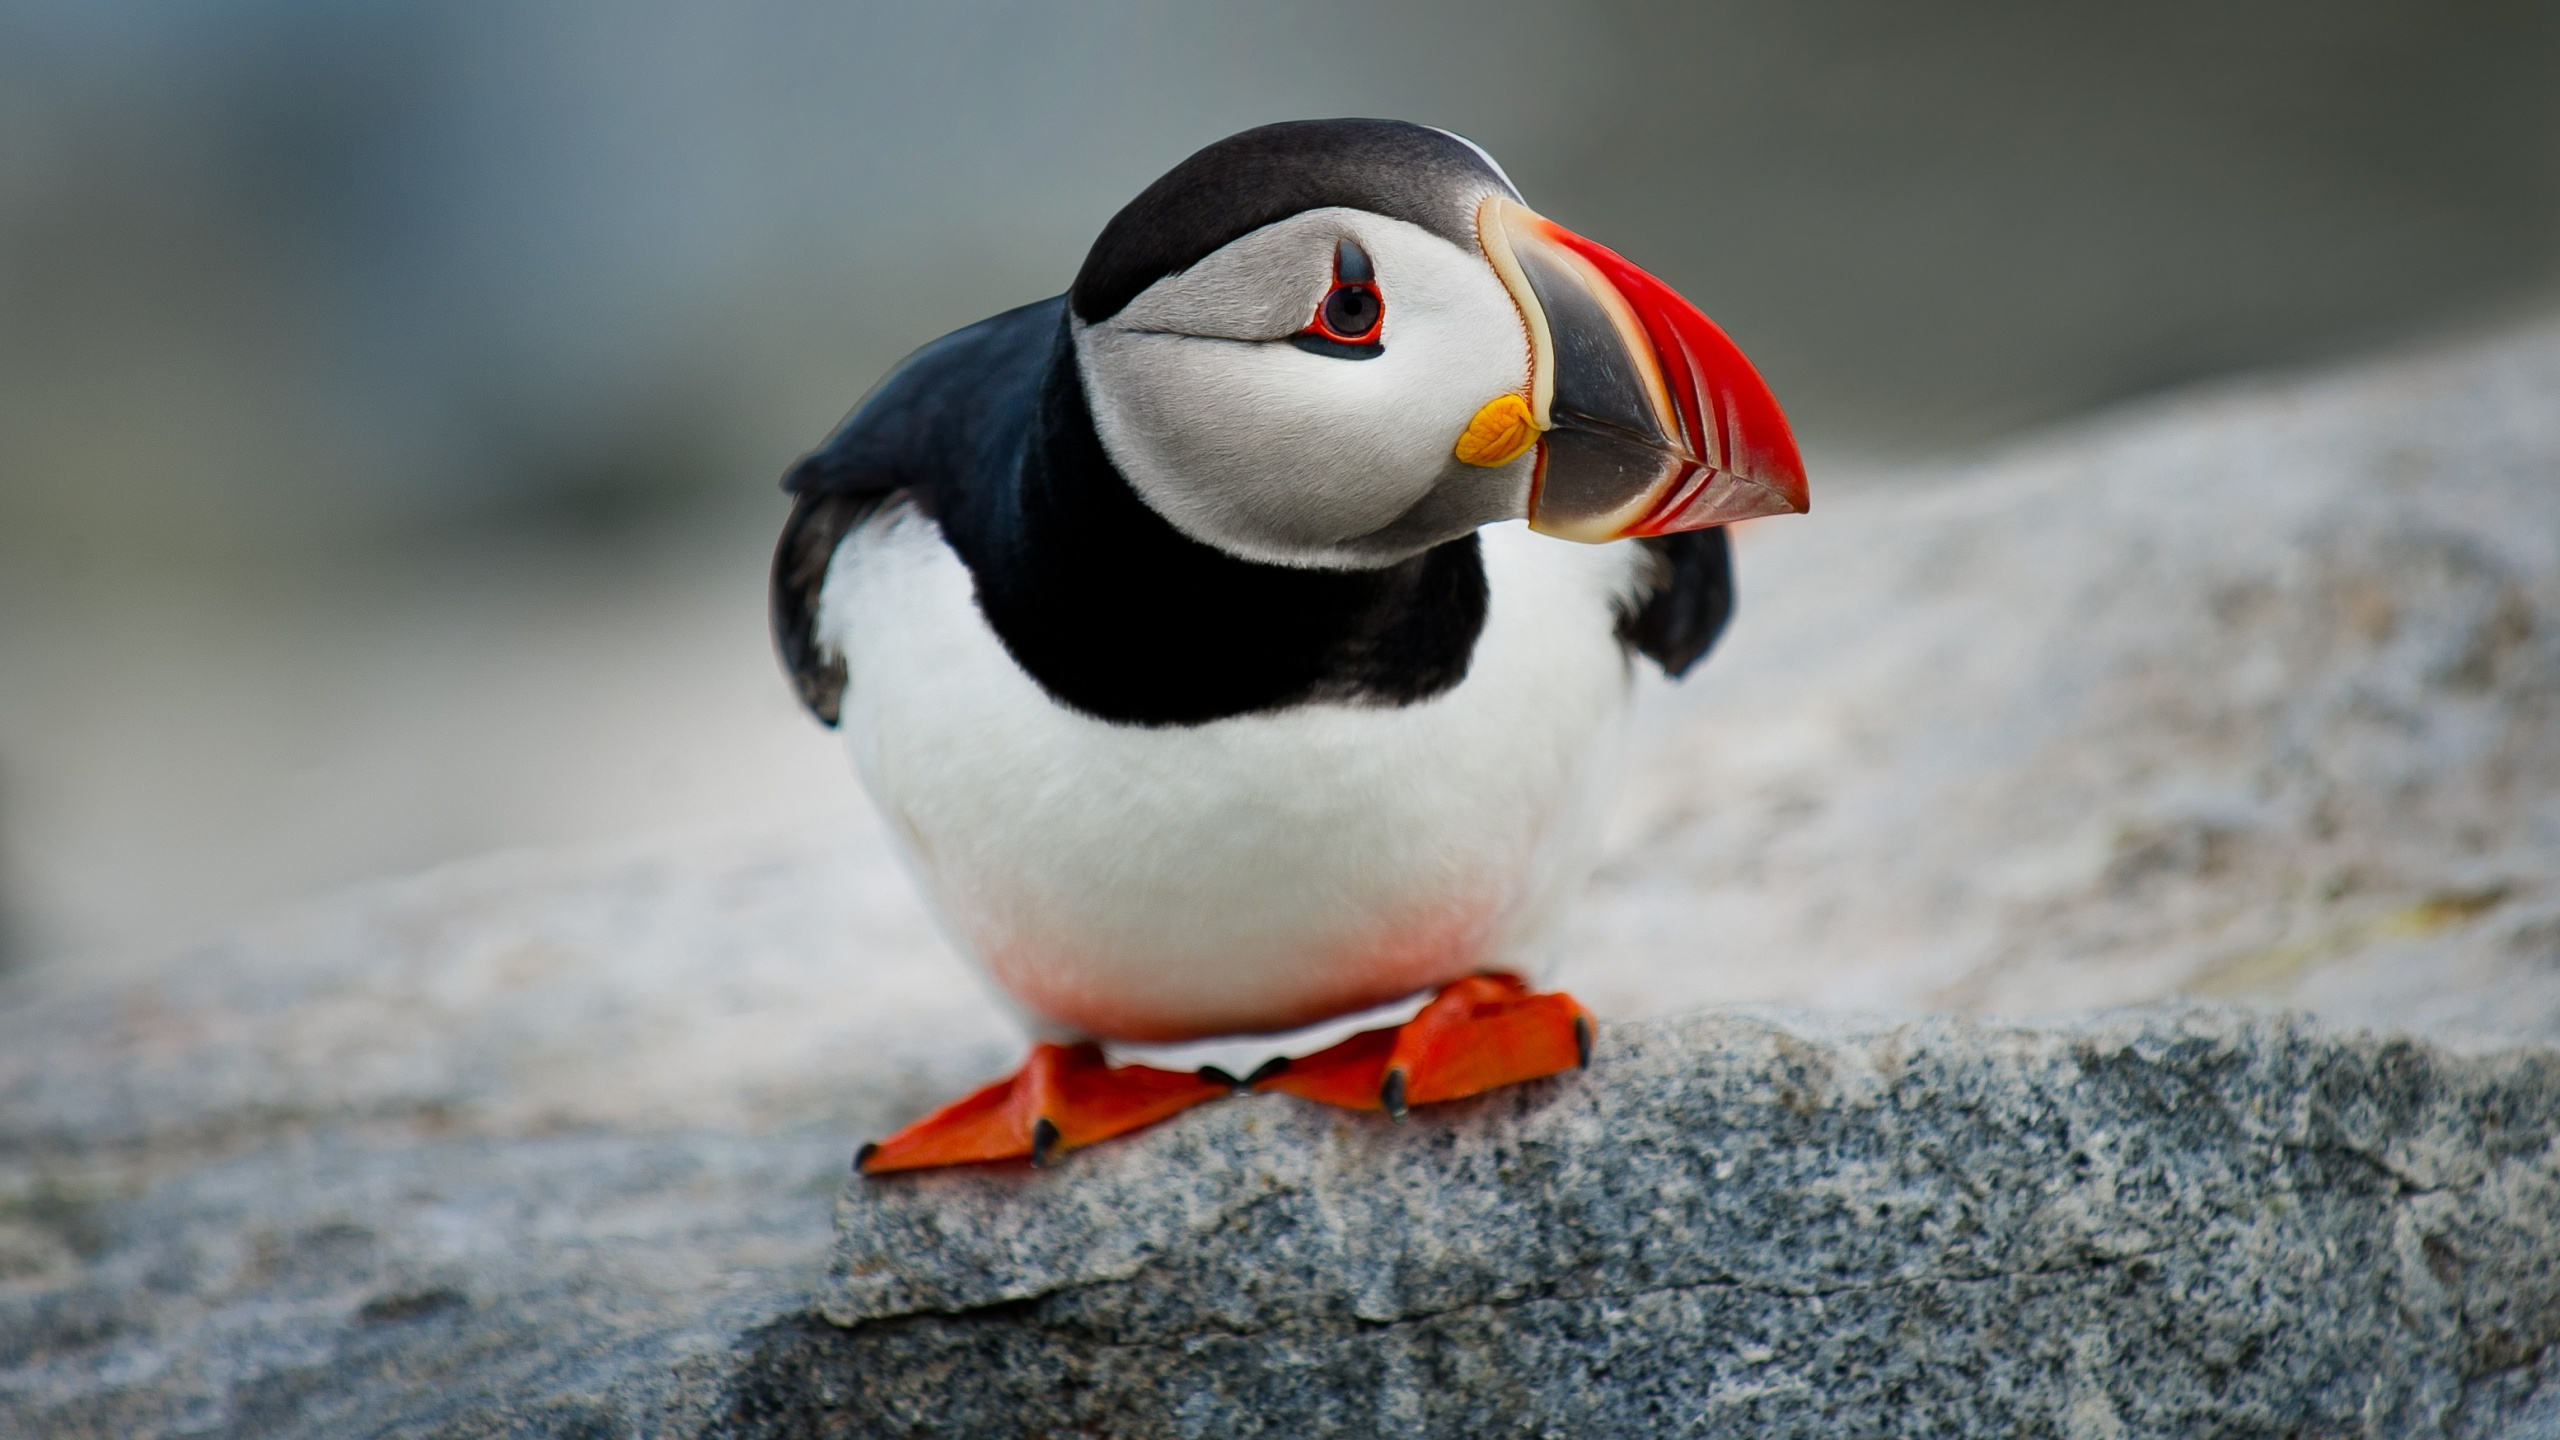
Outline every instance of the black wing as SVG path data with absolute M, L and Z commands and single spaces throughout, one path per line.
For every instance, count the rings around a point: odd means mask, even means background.
M 817 635 L 819 597 L 834 555 L 848 533 L 890 499 L 911 494 L 930 512 L 951 503 L 979 476 L 1017 450 L 1030 413 L 1027 401 L 1048 361 L 1062 320 L 1063 297 L 1007 312 L 934 341 L 905 359 L 868 392 L 824 443 L 794 464 L 781 484 L 795 498 L 774 555 L 768 596 L 775 647 L 802 703 L 827 726 L 838 723 L 848 675 L 845 661 Z
M 830 728 L 840 720 L 842 695 L 850 677 L 843 657 L 816 635 L 818 601 L 832 557 L 846 535 L 894 492 L 868 494 L 806 493 L 797 495 L 774 554 L 770 580 L 769 609 L 776 650 L 802 704 Z
M 1680 678 L 1708 653 L 1728 623 L 1735 605 L 1729 542 L 1722 526 L 1637 540 L 1652 558 L 1652 573 L 1630 607 L 1621 611 L 1618 634 L 1624 643 L 1655 660 L 1669 677 Z

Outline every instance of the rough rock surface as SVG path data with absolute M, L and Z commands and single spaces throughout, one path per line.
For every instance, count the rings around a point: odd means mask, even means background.
M 1057 1166 L 854 1182 L 839 1201 L 835 1263 L 815 1320 L 776 1325 L 737 1383 L 731 1433 L 751 1435 L 1477 1436 L 1496 1435 L 2519 1435 L 2559 1423 L 2560 1167 L 2560 1054 L 2530 1050 L 2465 1061 L 2405 1041 L 2349 1040 L 2227 1011 L 2128 1016 L 2072 1028 L 2004 1031 L 1939 1020 L 1840 1030 L 1805 1019 L 1695 1017 L 1612 1029 L 1590 1074 L 1417 1114 L 1404 1126 L 1271 1097 L 1217 1106 L 1130 1144 L 1074 1154 Z
M 853 1145 L 1009 1063 L 1017 1041 L 933 935 L 875 827 L 669 837 L 599 853 L 496 858 L 357 893 L 157 968 L 0 978 L 0 1436 L 790 1433 L 927 1402 L 883 1356 L 928 1363 L 931 1432 L 958 1433 L 984 1355 L 1082 1385 L 995 1417 L 994 1434 L 1054 1412 L 1099 1433 L 1252 1433 L 1224 1409 L 1257 1384 L 1302 1401 L 1339 1356 L 1357 1430 L 1427 1434 L 1459 1401 L 1577 1434 L 1562 1376 L 1657 1378 L 1663 1430 L 1753 1431 L 2531 1435 L 2560 1433 L 2549 1308 L 2551 1051 L 2560 1001 L 2560 328 L 2461 349 L 2162 401 L 1941 475 L 1825 489 L 1816 517 L 1744 537 L 1744 613 L 1727 648 L 1688 686 L 1652 696 L 1613 861 L 1578 917 L 1560 977 L 1613 1023 L 1591 1076 L 1383 1128 L 1269 1101 L 1219 1107 L 1043 1176 L 986 1174 L 865 1189 L 844 1213 L 846 1279 L 824 1283 L 832 1196 Z M 2015 1015 L 2184 996 L 2275 1002 L 2352 1027 L 2422 1031 L 2424 1047 L 2192 1011 L 2030 1030 L 1693 1015 L 1737 1002 Z M 965 1285 L 907 1253 L 864 1301 L 855 1267 L 931 1195 L 955 1256 L 1011 1247 Z M 1168 1409 L 1095 1418 L 1177 1352 L 1237 1378 Z M 1529 1217 L 1523 1229 L 1365 1225 L 1424 1198 Z M 1113 1186 L 1169 1175 L 1164 1210 Z
M 1872 488 L 1819 487 L 1812 516 L 1753 527 L 1741 546 L 1741 608 L 1730 639 L 1692 681 L 1657 697 L 1613 860 L 1579 915 L 1565 974 L 1605 1014 L 1653 1013 L 1728 1001 L 2023 1014 L 2191 995 L 2296 1005 L 2348 1024 L 2420 1025 L 2443 1037 L 2560 1039 L 2560 330 L 2546 329 L 2465 350 L 2374 363 L 2313 381 L 2258 382 L 2170 399 L 1932 477 L 1899 474 Z
M 896 971 L 848 966 L 841 991 L 822 958 L 913 952 L 909 914 L 811 886 L 809 849 L 725 841 L 718 864 L 671 863 L 652 853 L 500 859 L 370 892 L 248 940 L 207 949 L 166 974 L 24 988 L 0 1012 L 0 1436 L 684 1435 L 717 1409 L 741 1334 L 802 1307 L 826 1247 L 826 1206 L 854 1142 L 991 1064 L 1004 1039 L 982 1011 L 905 993 Z M 859 846 L 836 846 L 831 869 L 864 872 Z

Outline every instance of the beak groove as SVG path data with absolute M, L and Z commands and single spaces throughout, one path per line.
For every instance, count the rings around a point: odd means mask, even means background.
M 1486 253 L 1521 311 L 1532 349 L 1530 416 L 1540 432 L 1529 519 L 1533 529 L 1589 543 L 1703 528 L 1764 515 L 1804 512 L 1810 503 L 1803 468 L 1791 429 L 1765 382 L 1722 329 L 1660 280 L 1607 249 L 1555 224 L 1505 196 L 1493 196 L 1479 212 L 1479 231 Z

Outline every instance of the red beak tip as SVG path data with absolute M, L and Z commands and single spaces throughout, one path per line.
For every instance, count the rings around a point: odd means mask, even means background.
M 1629 303 L 1646 331 L 1693 454 L 1727 458 L 1710 462 L 1730 466 L 1728 482 L 1711 484 L 1697 497 L 1708 504 L 1682 507 L 1684 517 L 1708 507 L 1718 518 L 1689 520 L 1681 529 L 1764 515 L 1807 512 L 1810 502 L 1801 459 L 1788 421 L 1765 380 L 1723 328 L 1661 280 L 1597 243 L 1551 224 L 1553 236 L 1592 262 Z

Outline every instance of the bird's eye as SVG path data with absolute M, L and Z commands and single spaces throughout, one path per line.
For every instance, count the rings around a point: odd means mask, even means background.
M 1333 284 L 1319 304 L 1310 326 L 1292 339 L 1300 348 L 1340 358 L 1366 359 L 1382 353 L 1381 333 L 1385 306 L 1369 256 L 1355 242 L 1343 238 L 1336 247 Z
M 1333 337 L 1350 343 L 1358 343 L 1371 339 L 1382 317 L 1383 307 L 1375 291 L 1365 286 L 1337 286 L 1326 295 L 1321 314 L 1322 327 Z

